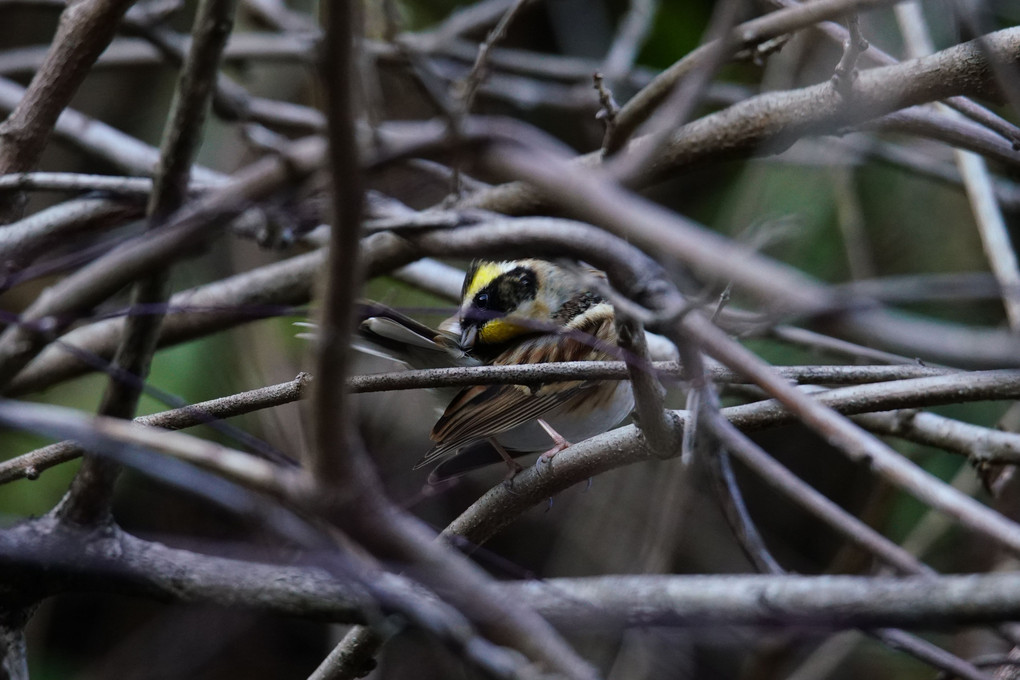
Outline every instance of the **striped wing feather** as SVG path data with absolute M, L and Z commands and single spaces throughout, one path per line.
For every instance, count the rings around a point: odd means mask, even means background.
M 465 389 L 455 398 L 432 430 L 431 437 L 437 444 L 415 467 L 422 467 L 468 444 L 505 432 L 542 416 L 573 397 L 591 383 L 581 383 L 576 381 L 571 383 L 558 383 L 545 386 L 536 394 L 531 394 L 525 389 L 515 385 L 477 386 Z
M 415 467 L 422 467 L 463 447 L 510 430 L 542 416 L 600 383 L 589 381 L 568 381 L 543 384 L 534 390 L 518 385 L 475 386 L 464 389 L 454 398 L 432 430 L 431 438 L 436 444 Z M 547 335 L 527 341 L 496 358 L 492 363 L 498 365 L 583 360 L 603 360 L 612 357 L 604 350 L 593 346 L 590 341 L 583 341 L 564 335 Z M 612 318 L 599 320 L 587 327 L 574 327 L 573 331 L 602 341 L 615 340 Z

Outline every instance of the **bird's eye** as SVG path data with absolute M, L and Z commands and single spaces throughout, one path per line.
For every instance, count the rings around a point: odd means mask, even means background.
M 483 310 L 488 308 L 489 300 L 489 295 L 485 293 L 479 293 L 475 298 L 475 306 Z

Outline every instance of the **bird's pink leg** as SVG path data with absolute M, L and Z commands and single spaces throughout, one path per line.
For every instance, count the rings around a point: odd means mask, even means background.
M 572 443 L 568 441 L 547 423 L 542 419 L 538 419 L 537 422 L 550 437 L 554 443 L 553 447 L 541 454 L 539 462 L 548 462 L 558 453 L 569 447 Z
M 505 481 L 511 481 L 517 474 L 523 470 L 523 467 L 514 460 L 505 449 L 505 448 L 501 446 L 495 438 L 489 438 L 489 442 L 507 464 L 508 468 L 508 472 L 505 478 Z

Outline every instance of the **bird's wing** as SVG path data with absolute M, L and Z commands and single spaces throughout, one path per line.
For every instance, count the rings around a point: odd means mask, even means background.
M 416 469 L 424 466 L 471 443 L 508 431 L 544 415 L 573 397 L 592 383 L 578 381 L 562 383 L 549 383 L 534 392 L 526 386 L 510 385 L 472 386 L 463 390 L 455 397 L 434 427 L 430 436 L 437 444 L 415 465 Z
M 552 382 L 533 385 L 481 385 L 464 388 L 455 396 L 435 425 L 430 436 L 436 444 L 416 466 L 421 467 L 467 445 L 510 430 L 543 416 L 597 383 L 592 381 L 573 380 Z M 551 362 L 604 358 L 603 354 L 584 343 L 564 336 L 552 334 L 530 339 L 496 357 L 492 365 Z

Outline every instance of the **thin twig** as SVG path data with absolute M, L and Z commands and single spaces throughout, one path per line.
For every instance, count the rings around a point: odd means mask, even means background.
M 213 420 L 228 418 L 297 401 L 307 395 L 310 378 L 307 374 L 301 374 L 294 380 L 150 415 L 135 418 L 134 422 L 145 426 L 170 430 L 178 430 L 208 423 Z M 72 442 L 61 442 L 47 446 L 0 463 L 0 484 L 24 478 L 35 479 L 44 471 L 56 465 L 75 459 L 82 454 L 82 449 Z
M 623 76 L 631 70 L 639 52 L 653 25 L 659 6 L 659 0 L 631 0 L 627 10 L 619 24 L 617 30 L 603 63 L 602 70 L 611 83 L 617 84 Z
M 56 172 L 30 172 L 0 176 L 0 191 L 37 191 L 80 192 L 101 191 L 127 197 L 147 197 L 151 192 L 153 183 L 150 178 L 140 177 L 122 177 Z
M 488 34 L 483 42 L 479 45 L 475 61 L 466 77 L 462 79 L 458 85 L 457 97 L 460 102 L 461 114 L 466 115 L 471 111 L 476 93 L 485 76 L 485 72 L 489 53 L 496 44 L 504 38 L 507 30 L 517 15 L 531 0 L 516 0 L 505 12 L 496 25 Z
M 455 136 L 460 136 L 464 117 L 468 116 L 473 108 L 475 96 L 486 75 L 486 66 L 490 50 L 505 37 L 507 30 L 517 15 L 531 0 L 515 0 L 502 16 L 496 26 L 491 29 L 485 39 L 479 46 L 475 60 L 468 74 L 456 84 L 454 91 L 457 107 L 451 119 L 452 131 Z M 460 162 L 453 164 L 453 195 L 459 199 L 461 193 Z
M 563 380 L 621 380 L 629 378 L 626 362 L 605 361 L 584 361 L 496 366 L 481 366 L 410 370 L 348 377 L 349 388 L 355 393 L 443 387 L 457 387 L 478 384 L 527 384 Z M 838 385 L 894 382 L 908 379 L 956 374 L 959 378 L 946 383 L 946 392 L 967 384 L 968 377 L 977 374 L 911 364 L 888 366 L 774 366 L 777 373 L 786 379 L 801 384 Z M 748 378 L 716 363 L 707 368 L 712 381 L 727 384 L 748 384 Z M 679 379 L 683 376 L 678 362 L 649 362 L 644 368 L 662 379 Z M 1011 390 L 1006 378 L 1000 384 L 1003 390 Z M 918 392 L 932 388 L 931 384 L 925 384 Z
M 621 182 L 626 183 L 641 173 L 648 166 L 654 164 L 671 132 L 688 120 L 705 93 L 710 82 L 724 63 L 730 59 L 738 46 L 732 31 L 744 6 L 740 0 L 724 0 L 715 4 L 710 22 L 703 40 L 703 57 L 682 80 L 677 81 L 669 95 L 656 105 L 656 109 L 639 128 L 629 134 L 641 134 L 645 137 L 642 145 L 631 148 L 627 154 L 617 154 L 629 137 L 620 134 L 620 125 L 614 125 L 613 133 L 603 145 L 609 153 L 613 155 L 608 171 Z M 626 124 L 625 107 L 617 115 Z
M 619 111 L 619 107 L 610 90 L 605 84 L 603 74 L 596 71 L 593 75 L 594 87 L 598 94 L 600 106 L 596 119 L 602 122 L 604 129 L 601 151 L 604 157 L 608 150 L 608 143 L 613 134 L 616 116 Z
M 859 56 L 870 47 L 869 42 L 862 36 L 858 14 L 854 13 L 846 16 L 846 22 L 849 35 L 843 44 L 843 53 L 835 68 L 832 78 L 833 85 L 846 99 L 851 96 L 854 80 L 857 76 L 857 64 Z

